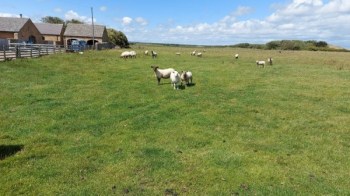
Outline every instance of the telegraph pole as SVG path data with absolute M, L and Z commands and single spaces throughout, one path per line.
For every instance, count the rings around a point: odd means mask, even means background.
M 94 28 L 94 24 L 93 11 L 93 7 L 91 7 L 92 22 L 92 37 L 93 47 L 93 51 L 95 48 L 95 41 Z

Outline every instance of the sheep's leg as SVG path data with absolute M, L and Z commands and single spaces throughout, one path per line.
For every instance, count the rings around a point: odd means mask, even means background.
M 158 85 L 160 85 L 160 82 L 161 78 L 157 78 L 158 82 Z

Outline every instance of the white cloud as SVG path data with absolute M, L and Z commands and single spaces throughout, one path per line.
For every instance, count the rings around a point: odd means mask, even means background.
M 132 18 L 128 17 L 123 17 L 122 20 L 122 24 L 126 26 L 126 25 L 130 25 L 133 20 Z
M 71 20 L 73 19 L 81 21 L 85 23 L 91 23 L 91 18 L 86 16 L 81 16 L 77 13 L 72 10 L 71 10 L 65 13 L 65 20 Z M 94 19 L 94 23 L 96 21 L 95 17 Z
M 100 11 L 105 12 L 103 11 L 107 11 L 107 7 L 105 6 L 101 6 L 100 9 Z

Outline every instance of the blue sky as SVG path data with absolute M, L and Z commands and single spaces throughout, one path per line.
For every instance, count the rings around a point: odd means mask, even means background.
M 269 41 L 285 39 L 312 40 L 320 40 L 350 49 L 350 0 L 239 0 L 130 0 L 119 1 L 113 0 L 88 1 L 84 0 L 17 0 L 15 1 L 3 1 L 0 10 L 0 16 L 8 16 L 17 17 L 21 13 L 25 17 L 29 17 L 35 22 L 39 22 L 42 17 L 49 16 L 56 16 L 65 20 L 76 19 L 91 23 L 91 7 L 93 7 L 95 23 L 105 25 L 109 28 L 113 28 L 124 32 L 130 41 L 209 45 L 228 45 L 246 42 L 251 43 L 265 43 Z

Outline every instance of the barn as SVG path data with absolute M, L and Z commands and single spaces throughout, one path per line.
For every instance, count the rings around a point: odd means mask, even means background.
M 11 40 L 17 42 L 23 42 L 37 44 L 41 44 L 43 43 L 43 39 L 41 34 L 37 28 L 31 20 L 32 19 L 26 18 L 21 18 L 23 17 L 18 18 L 10 17 L 0 17 L 0 39 L 4 39 Z
M 82 40 L 86 41 L 87 45 L 93 45 L 97 43 L 103 43 L 108 42 L 108 36 L 106 27 L 101 25 L 94 25 L 94 26 L 86 24 L 80 24 L 68 23 L 64 33 L 63 39 L 64 41 L 64 45 L 67 46 L 71 45 L 72 41 L 75 40 Z M 93 28 L 94 30 L 94 35 L 93 32 Z
M 63 30 L 64 32 L 63 24 L 58 24 L 40 23 L 35 23 L 35 25 L 39 31 L 42 35 L 43 39 L 46 44 L 63 45 Z

